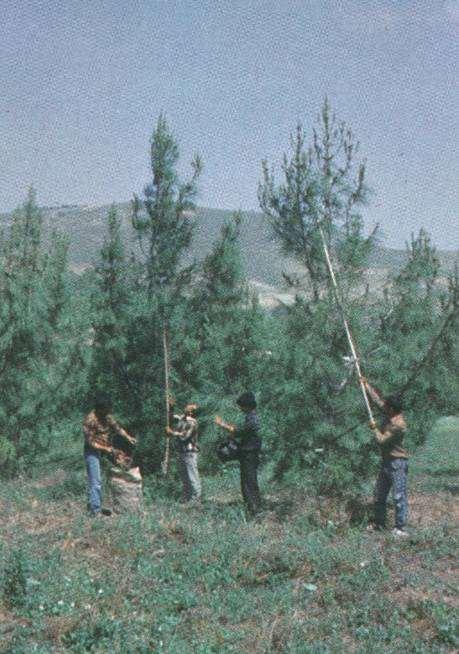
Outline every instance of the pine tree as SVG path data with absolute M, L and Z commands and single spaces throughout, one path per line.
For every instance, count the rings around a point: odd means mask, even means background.
M 23 207 L 15 212 L 9 232 L 3 236 L 0 255 L 0 287 L 3 300 L 0 309 L 0 359 L 1 363 L 0 392 L 0 458 L 5 472 L 13 472 L 47 449 L 52 441 L 55 445 L 60 424 L 74 411 L 80 385 L 84 385 L 84 362 L 81 351 L 81 340 L 74 327 L 67 284 L 67 242 L 55 234 L 50 254 L 45 254 L 42 242 L 42 218 L 35 199 L 35 193 L 31 190 Z
M 436 418 L 457 411 L 457 366 L 458 360 L 457 337 L 459 288 L 457 274 L 450 274 L 449 285 L 445 285 L 439 258 L 427 233 L 422 228 L 416 237 L 412 236 L 411 242 L 407 247 L 407 262 L 388 287 L 380 310 L 376 344 L 378 348 L 372 364 L 371 373 L 386 393 L 402 393 L 410 428 L 409 433 L 409 444 L 415 446 L 423 442 Z
M 220 237 L 202 264 L 202 275 L 191 303 L 191 312 L 197 326 L 197 335 L 200 345 L 200 364 L 207 384 L 215 389 L 215 393 L 232 396 L 244 389 L 248 389 L 258 385 L 262 353 L 269 347 L 262 343 L 266 338 L 264 331 L 264 316 L 259 306 L 257 297 L 250 290 L 245 277 L 242 265 L 239 241 L 242 218 L 240 214 L 236 214 L 222 226 Z
M 195 207 L 194 202 L 197 192 L 197 182 L 202 168 L 201 159 L 197 155 L 192 162 L 192 174 L 188 181 L 181 181 L 177 172 L 179 156 L 178 146 L 170 131 L 165 117 L 161 115 L 152 136 L 150 158 L 152 181 L 145 187 L 143 198 L 133 197 L 133 226 L 137 238 L 138 250 L 135 266 L 137 271 L 136 280 L 135 304 L 132 308 L 130 326 L 128 330 L 128 351 L 127 364 L 131 378 L 135 379 L 139 407 L 134 428 L 139 433 L 143 435 L 141 448 L 149 465 L 158 466 L 164 442 L 163 433 L 166 421 L 164 391 L 164 362 L 163 339 L 165 330 L 169 337 L 173 370 L 174 360 L 180 356 L 179 347 L 183 333 L 180 316 L 183 293 L 191 281 L 192 267 L 183 265 L 183 257 L 190 245 L 193 231 L 192 213 Z
M 222 412 L 230 419 L 240 420 L 234 401 L 241 392 L 252 389 L 259 398 L 264 386 L 263 379 L 270 374 L 268 369 L 272 336 L 269 331 L 269 319 L 259 305 L 257 297 L 250 289 L 245 276 L 241 259 L 240 244 L 241 214 L 234 214 L 222 227 L 218 238 L 200 266 L 198 280 L 190 297 L 185 318 L 186 347 L 176 365 L 184 400 L 188 397 L 193 397 L 201 407 L 200 420 L 200 435 L 204 456 L 201 463 L 209 471 L 213 471 L 215 462 L 212 456 L 216 440 L 221 436 L 213 427 L 213 416 Z M 266 443 L 268 434 L 264 433 Z
M 365 163 L 355 161 L 359 148 L 351 130 L 345 123 L 337 120 L 326 99 L 317 126 L 313 132 L 313 144 L 307 149 L 303 126 L 298 125 L 296 133 L 291 139 L 291 158 L 284 154 L 282 166 L 284 181 L 276 186 L 275 174 L 270 171 L 267 161 L 263 161 L 263 180 L 259 187 L 259 202 L 264 214 L 287 255 L 295 258 L 305 271 L 306 277 L 292 276 L 285 278 L 292 288 L 307 288 L 313 300 L 319 301 L 323 288 L 329 284 L 329 276 L 323 254 L 323 246 L 320 230 L 322 230 L 328 247 L 335 252 L 343 293 L 358 280 L 367 257 L 374 244 L 374 234 L 367 238 L 363 237 L 363 222 L 358 210 L 367 201 L 368 191 L 365 181 Z
M 92 325 L 94 332 L 92 351 L 91 379 L 90 386 L 92 395 L 103 392 L 109 394 L 112 402 L 118 412 L 124 413 L 129 410 L 125 403 L 132 401 L 133 383 L 129 376 L 126 364 L 126 350 L 130 303 L 128 267 L 120 231 L 121 223 L 114 206 L 109 209 L 107 217 L 107 235 L 100 253 L 100 257 L 95 270 L 95 287 L 92 294 Z
M 296 301 L 289 311 L 282 345 L 272 363 L 279 386 L 271 388 L 269 402 L 282 407 L 273 419 L 273 428 L 279 436 L 277 443 L 277 476 L 308 469 L 308 477 L 322 490 L 341 492 L 370 470 L 370 439 L 361 396 L 352 376 L 352 369 L 344 364 L 350 353 L 341 317 L 332 289 L 324 255 L 322 236 L 331 252 L 340 285 L 340 297 L 360 349 L 364 353 L 369 339 L 365 323 L 365 308 L 368 303 L 364 272 L 367 257 L 373 247 L 375 234 L 364 237 L 362 219 L 358 211 L 365 202 L 368 194 L 365 182 L 365 164 L 355 160 L 359 147 L 349 127 L 335 119 L 327 100 L 322 109 L 318 126 L 313 133 L 312 145 L 307 149 L 303 129 L 299 126 L 292 142 L 292 157 L 284 156 L 282 168 L 284 180 L 278 186 L 265 161 L 263 165 L 263 180 L 259 188 L 260 205 L 283 249 L 303 266 L 304 276 L 286 276 L 287 283 L 297 291 Z M 354 427 L 360 418 L 362 427 Z

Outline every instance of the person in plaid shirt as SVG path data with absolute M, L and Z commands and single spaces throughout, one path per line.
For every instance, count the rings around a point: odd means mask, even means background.
M 111 407 L 109 402 L 106 398 L 98 397 L 94 409 L 85 418 L 83 423 L 84 443 L 84 456 L 88 479 L 88 492 L 89 508 L 91 515 L 96 516 L 100 515 L 102 511 L 102 486 L 100 462 L 101 453 L 107 455 L 115 465 L 127 470 L 132 466 L 132 450 L 136 443 L 136 439 L 132 436 L 119 425 L 110 413 Z

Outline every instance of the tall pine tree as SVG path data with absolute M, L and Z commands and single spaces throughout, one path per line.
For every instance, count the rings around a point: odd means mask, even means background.
M 370 435 L 365 425 L 366 415 L 357 385 L 352 383 L 352 369 L 345 364 L 350 354 L 341 316 L 334 295 L 324 254 L 321 231 L 330 251 L 340 284 L 340 298 L 346 309 L 347 317 L 361 350 L 365 352 L 368 336 L 365 321 L 365 308 L 368 302 L 364 272 L 366 261 L 374 242 L 374 233 L 367 238 L 363 233 L 363 223 L 359 210 L 364 204 L 368 193 L 365 182 L 365 164 L 356 160 L 359 147 L 349 127 L 335 118 L 326 100 L 323 107 L 309 149 L 301 126 L 292 139 L 292 157 L 284 155 L 282 167 L 283 181 L 278 185 L 266 162 L 263 166 L 263 180 L 259 188 L 260 205 L 283 249 L 303 267 L 304 275 L 286 276 L 287 284 L 296 291 L 296 300 L 287 317 L 285 335 L 272 365 L 279 386 L 271 388 L 269 402 L 281 407 L 274 417 L 274 427 L 279 436 L 277 443 L 277 475 L 306 470 L 321 489 L 341 492 L 366 473 L 368 465 Z M 360 416 L 363 427 L 353 429 Z
M 10 229 L 2 238 L 0 256 L 0 286 L 2 297 L 0 320 L 0 460 L 5 471 L 13 472 L 53 445 L 58 449 L 63 421 L 73 416 L 77 403 L 76 399 L 85 383 L 85 360 L 73 315 L 67 275 L 67 242 L 56 234 L 50 251 L 47 255 L 42 240 L 42 218 L 35 199 L 35 193 L 31 190 L 23 207 L 14 213 Z
M 95 271 L 95 281 L 92 297 L 92 326 L 94 330 L 90 382 L 91 394 L 108 393 L 117 411 L 123 414 L 129 413 L 130 407 L 125 405 L 135 400 L 135 391 L 127 369 L 126 360 L 127 335 L 129 320 L 130 300 L 128 266 L 120 231 L 121 223 L 114 206 L 109 209 L 107 217 L 107 233 Z
M 166 420 L 164 390 L 164 332 L 168 338 L 172 364 L 180 356 L 179 350 L 183 332 L 183 322 L 180 316 L 184 292 L 191 280 L 191 267 L 184 266 L 183 258 L 191 243 L 193 228 L 192 215 L 195 207 L 194 202 L 197 192 L 197 183 L 202 167 L 200 158 L 196 156 L 191 165 L 193 171 L 189 180 L 182 181 L 178 174 L 179 149 L 165 118 L 161 115 L 152 136 L 150 158 L 152 180 L 144 189 L 143 199 L 134 196 L 132 224 L 137 238 L 138 248 L 136 260 L 136 283 L 135 304 L 132 308 L 127 347 L 128 351 L 127 364 L 131 378 L 135 380 L 139 408 L 134 429 L 143 436 L 141 447 L 149 466 L 155 467 L 159 465 L 164 442 L 163 433 Z

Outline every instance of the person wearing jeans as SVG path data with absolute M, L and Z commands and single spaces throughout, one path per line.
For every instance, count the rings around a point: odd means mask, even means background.
M 169 398 L 170 422 L 174 424 L 174 428 L 166 427 L 166 433 L 167 437 L 176 437 L 178 446 L 178 465 L 183 487 L 183 501 L 187 503 L 192 501 L 199 502 L 201 495 L 201 482 L 198 469 L 198 457 L 199 449 L 197 441 L 198 437 L 198 424 L 195 416 L 198 406 L 192 403 L 188 403 L 185 407 L 182 415 L 173 415 L 173 407 L 175 402 L 173 398 Z
M 83 422 L 84 444 L 84 452 L 88 481 L 88 491 L 89 509 L 92 516 L 96 517 L 102 514 L 102 491 L 100 457 L 102 453 L 108 455 L 119 465 L 127 465 L 130 460 L 130 455 L 125 449 L 114 446 L 114 437 L 121 439 L 126 446 L 133 447 L 136 443 L 136 439 L 128 434 L 115 420 L 110 414 L 110 402 L 105 396 L 101 395 L 96 398 L 95 409 L 88 414 Z
M 395 510 L 395 529 L 398 531 L 403 531 L 406 524 L 408 508 L 407 497 L 407 485 L 408 463 L 407 459 L 401 458 L 394 458 L 388 461 L 383 462 L 376 483 L 374 496 L 375 524 L 382 528 L 386 522 L 386 502 L 390 489 L 392 488 Z
M 374 499 L 374 528 L 379 529 L 385 528 L 386 516 L 386 503 L 389 492 L 392 487 L 395 509 L 395 526 L 393 533 L 397 536 L 407 536 L 405 529 L 408 511 L 407 490 L 408 460 L 408 453 L 403 446 L 403 439 L 406 432 L 406 424 L 402 411 L 402 398 L 398 395 L 392 395 L 384 399 L 378 391 L 370 385 L 366 379 L 360 379 L 364 384 L 369 396 L 382 411 L 384 415 L 380 430 L 374 421 L 371 421 L 370 426 L 374 433 L 375 439 L 379 446 L 382 458 L 381 465 L 375 488 Z
M 100 454 L 97 452 L 85 452 L 84 456 L 86 465 L 88 484 L 88 506 L 91 514 L 96 515 L 100 513 L 102 509 L 102 486 L 100 460 Z

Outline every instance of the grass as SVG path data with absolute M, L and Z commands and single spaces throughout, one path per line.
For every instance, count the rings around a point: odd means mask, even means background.
M 0 492 L 0 568 L 2 595 L 0 599 L 0 652 L 10 654 L 86 652 L 197 654 L 256 653 L 339 654 L 346 652 L 388 654 L 393 652 L 424 653 L 457 651 L 455 565 L 457 512 L 455 501 L 459 420 L 443 419 L 436 427 L 427 446 L 414 457 L 411 467 L 411 537 L 398 542 L 388 534 L 371 534 L 339 503 L 307 496 L 302 490 L 275 487 L 266 479 L 261 480 L 270 508 L 258 521 L 246 521 L 239 499 L 237 470 L 229 467 L 220 477 L 204 479 L 206 497 L 202 507 L 187 508 L 165 498 L 164 489 L 147 484 L 145 515 L 89 520 L 84 513 L 84 471 L 79 460 L 68 461 L 66 466 L 33 478 L 4 484 Z

